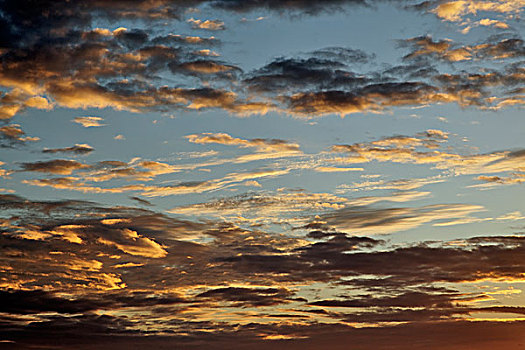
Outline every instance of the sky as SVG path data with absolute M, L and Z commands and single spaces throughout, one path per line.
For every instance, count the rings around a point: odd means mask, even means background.
M 525 87 L 524 0 L 72 0 L 66 1 L 0 0 L 0 349 L 458 349 L 525 349 L 525 318 Z

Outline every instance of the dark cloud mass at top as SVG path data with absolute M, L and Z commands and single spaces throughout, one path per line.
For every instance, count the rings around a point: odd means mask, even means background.
M 302 116 L 315 116 L 335 113 L 342 115 L 361 112 L 379 112 L 392 107 L 450 103 L 486 109 L 497 109 L 522 103 L 521 94 L 513 88 L 523 82 L 521 67 L 509 65 L 504 69 L 482 74 L 468 69 L 451 73 L 443 71 L 426 58 L 437 58 L 451 62 L 462 62 L 477 58 L 507 60 L 523 57 L 523 40 L 519 37 L 491 37 L 486 43 L 464 46 L 445 40 L 435 40 L 428 36 L 405 40 L 401 45 L 413 49 L 405 58 L 407 65 L 391 67 L 383 71 L 366 71 L 354 64 L 370 62 L 374 55 L 350 48 L 332 47 L 318 49 L 303 57 L 281 57 L 258 69 L 243 74 L 243 68 L 223 60 L 200 57 L 194 46 L 208 48 L 219 39 L 168 34 L 154 35 L 152 30 L 119 28 L 112 31 L 95 27 L 94 22 L 99 15 L 118 21 L 137 19 L 152 21 L 181 17 L 190 7 L 203 5 L 237 11 L 266 8 L 274 10 L 296 10 L 314 14 L 324 9 L 351 4 L 367 5 L 360 1 L 140 1 L 52 1 L 48 2 L 2 1 L 2 24 L 0 84 L 10 89 L 1 97 L 0 118 L 7 119 L 28 108 L 50 109 L 56 106 L 75 108 L 111 108 L 135 112 L 146 111 L 166 112 L 175 109 L 197 110 L 209 108 L 223 109 L 238 115 L 262 114 L 273 111 Z M 456 84 L 454 76 L 467 76 L 469 83 Z M 166 84 L 165 79 L 170 72 L 177 83 Z

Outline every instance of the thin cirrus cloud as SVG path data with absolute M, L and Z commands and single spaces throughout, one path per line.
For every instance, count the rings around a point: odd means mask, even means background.
M 55 148 L 51 149 L 47 148 L 42 151 L 42 153 L 71 153 L 83 155 L 88 154 L 94 151 L 94 148 L 90 146 L 87 144 L 76 144 L 76 145 L 68 147 L 60 148 Z

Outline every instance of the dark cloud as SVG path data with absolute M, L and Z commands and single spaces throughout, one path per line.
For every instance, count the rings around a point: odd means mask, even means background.
M 313 115 L 338 114 L 343 115 L 362 112 L 373 111 L 380 111 L 391 106 L 415 105 L 432 103 L 447 102 L 447 97 L 439 94 L 437 88 L 422 82 L 398 82 L 390 83 L 370 84 L 352 91 L 336 90 L 331 90 L 301 93 L 294 94 L 288 98 L 286 102 L 291 113 L 304 116 Z
M 480 58 L 498 59 L 517 58 L 521 58 L 525 57 L 525 45 L 523 40 L 519 37 L 515 37 L 513 38 L 504 38 L 499 40 L 499 42 L 496 38 L 492 38 L 488 42 L 480 44 L 474 47 L 477 51 L 477 56 Z
M 209 300 L 233 302 L 235 306 L 248 306 L 257 307 L 284 304 L 290 302 L 290 298 L 295 294 L 290 291 L 282 288 L 257 288 L 257 289 L 233 287 L 212 289 L 197 295 L 196 298 L 205 298 Z M 305 301 L 304 297 L 302 300 Z
M 345 115 L 355 113 L 379 112 L 398 106 L 416 106 L 447 103 L 456 103 L 462 106 L 473 106 L 486 109 L 498 109 L 507 106 L 521 103 L 520 93 L 509 89 L 522 82 L 521 68 L 515 63 L 510 63 L 499 70 L 484 69 L 482 73 L 467 69 L 459 73 L 448 74 L 437 68 L 432 60 L 426 59 L 436 55 L 450 61 L 470 60 L 475 57 L 472 50 L 451 48 L 452 44 L 447 41 L 434 42 L 430 37 L 421 37 L 408 40 L 407 44 L 419 46 L 405 58 L 411 63 L 389 67 L 376 71 L 367 72 L 350 70 L 343 61 L 322 53 L 318 56 L 307 58 L 279 58 L 263 67 L 248 74 L 244 82 L 247 88 L 275 99 L 280 110 L 305 117 L 333 114 Z M 343 55 L 335 47 L 327 51 L 336 55 Z M 479 48 L 479 55 L 489 47 Z M 276 91 L 285 96 L 275 96 Z
M 418 292 L 410 292 L 398 296 L 378 297 L 362 297 L 340 300 L 323 300 L 310 303 L 313 305 L 327 307 L 363 308 L 372 307 L 433 307 L 452 307 L 451 299 L 454 297 L 459 298 L 460 294 L 459 293 L 451 294 L 433 294 Z
M 77 145 L 63 148 L 59 148 L 49 149 L 47 148 L 42 151 L 42 153 L 73 153 L 77 154 L 84 155 L 88 154 L 94 151 L 94 148 L 86 144 L 75 144 Z
M 314 15 L 327 10 L 332 10 L 339 9 L 345 5 L 367 5 L 367 0 L 330 0 L 321 2 L 316 0 L 297 0 L 284 2 L 277 0 L 250 0 L 246 1 L 240 0 L 215 0 L 211 3 L 217 7 L 230 10 L 239 11 L 248 11 L 256 9 L 267 9 L 277 11 L 298 10 L 311 15 Z
M 188 349 L 198 349 L 204 347 L 211 349 L 254 349 L 258 350 L 279 348 L 296 349 L 318 349 L 325 346 L 335 349 L 366 349 L 371 347 L 382 350 L 390 349 L 397 350 L 406 349 L 406 344 L 410 343 L 412 349 L 467 349 L 473 346 L 482 350 L 489 350 L 496 346 L 500 348 L 519 348 L 522 343 L 523 322 L 423 322 L 416 324 L 411 323 L 382 328 L 372 327 L 355 328 L 339 324 L 305 324 L 301 325 L 289 324 L 258 324 L 240 325 L 235 328 L 224 326 L 219 330 L 211 331 L 218 324 L 203 322 L 194 322 L 186 324 L 186 329 L 190 334 L 183 336 L 145 334 L 133 328 L 133 323 L 126 319 L 113 316 L 88 315 L 68 318 L 57 317 L 45 322 L 32 323 L 28 326 L 12 326 L 1 333 L 4 338 L 16 342 L 12 348 L 21 349 L 30 349 L 37 345 L 65 349 L 73 347 L 80 349 L 91 349 L 95 346 L 100 349 L 128 349 L 133 346 L 167 349 L 175 345 Z M 275 340 L 265 339 L 261 336 L 276 336 Z
M 44 161 L 40 161 L 32 163 L 22 163 L 22 167 L 23 171 L 38 172 L 42 172 L 46 173 L 67 175 L 78 169 L 89 168 L 89 166 L 84 164 L 77 161 L 72 160 L 56 159 L 57 160 Z
M 217 39 L 167 34 L 156 36 L 147 30 L 119 28 L 113 31 L 90 27 L 94 14 L 115 18 L 174 18 L 179 11 L 205 3 L 218 7 L 238 11 L 259 8 L 298 10 L 309 13 L 357 2 L 353 1 L 296 1 L 287 3 L 267 1 L 233 2 L 212 1 L 173 2 L 165 0 L 153 3 L 138 0 L 110 3 L 77 1 L 64 4 L 54 3 L 45 8 L 47 19 L 42 27 L 31 24 L 41 7 L 28 12 L 11 1 L 6 2 L 5 20 L 12 28 L 7 35 L 17 36 L 18 48 L 6 47 L 1 56 L 0 84 L 13 89 L 2 96 L 1 118 L 9 118 L 29 107 L 49 109 L 56 105 L 71 108 L 111 108 L 135 112 L 146 111 L 168 112 L 174 109 L 194 109 L 218 108 L 240 115 L 263 114 L 273 110 L 308 117 L 329 114 L 343 115 L 362 112 L 378 112 L 397 106 L 414 106 L 454 102 L 460 105 L 496 109 L 520 103 L 518 91 L 500 91 L 500 87 L 513 88 L 522 81 L 518 66 L 513 68 L 515 74 L 497 71 L 478 78 L 480 74 L 467 72 L 458 75 L 439 72 L 425 57 L 436 57 L 451 61 L 492 58 L 518 58 L 522 56 L 523 42 L 518 38 L 492 38 L 490 43 L 462 47 L 447 41 L 434 41 L 429 37 L 418 37 L 402 42 L 413 51 L 405 57 L 410 63 L 373 72 L 350 70 L 349 66 L 369 62 L 374 56 L 355 49 L 332 47 L 316 50 L 300 57 L 279 58 L 261 68 L 245 74 L 239 66 L 223 61 L 205 59 L 196 54 L 195 45 L 209 46 L 218 43 Z M 167 86 L 167 72 L 173 73 L 177 88 Z M 490 85 L 479 80 L 492 80 Z
M 154 30 L 118 28 L 112 31 L 102 28 L 94 28 L 93 21 L 100 16 L 114 20 L 142 19 L 152 21 L 176 18 L 186 10 L 195 6 L 205 5 L 235 11 L 266 9 L 314 14 L 324 10 L 351 4 L 367 5 L 366 1 L 338 0 L 321 2 L 310 0 L 286 2 L 276 1 L 168 1 L 121 0 L 113 2 L 84 1 L 28 3 L 4 0 L 2 10 L 5 47 L 1 54 L 0 84 L 11 90 L 4 93 L 1 98 L 0 118 L 8 119 L 28 108 L 49 109 L 58 106 L 73 108 L 111 108 L 136 112 L 148 111 L 169 112 L 174 109 L 193 110 L 216 108 L 240 115 L 260 114 L 277 111 L 308 117 L 335 113 L 342 115 L 361 112 L 379 112 L 395 106 L 414 106 L 454 102 L 460 105 L 496 109 L 520 103 L 519 91 L 510 90 L 523 81 L 518 67 L 483 75 L 471 69 L 459 75 L 439 70 L 426 57 L 457 61 L 472 59 L 515 59 L 523 56 L 523 41 L 518 37 L 508 36 L 489 38 L 487 43 L 465 46 L 427 37 L 419 37 L 406 40 L 402 44 L 412 50 L 405 58 L 408 63 L 377 71 L 355 70 L 356 63 L 364 64 L 373 60 L 373 55 L 351 48 L 327 47 L 296 57 L 278 58 L 261 68 L 244 74 L 242 68 L 232 63 L 202 57 L 194 46 L 207 48 L 220 42 L 216 39 L 163 33 L 156 36 Z M 479 80 L 492 80 L 492 84 L 480 83 Z
M 2 297 L 0 306 L 1 312 L 15 314 L 37 314 L 50 312 L 54 312 L 62 314 L 77 314 L 91 312 L 99 310 L 120 308 L 121 307 L 144 307 L 160 305 L 170 305 L 188 302 L 175 295 L 153 296 L 138 292 L 129 294 L 123 293 L 110 293 L 101 298 L 95 294 L 94 295 L 79 297 L 61 297 L 49 292 L 41 290 L 26 291 L 20 290 L 8 290 L 6 291 L 0 291 Z
M 152 206 L 153 204 L 147 200 L 144 199 L 139 197 L 138 197 L 133 196 L 129 198 L 131 199 L 138 202 L 139 203 L 145 205 Z
M 168 66 L 172 73 L 177 74 L 184 74 L 200 76 L 218 75 L 226 79 L 233 79 L 241 70 L 240 68 L 217 61 L 201 59 L 199 60 L 191 61 L 180 63 L 171 62 Z
M 355 49 L 346 48 L 338 47 L 326 47 L 311 52 L 310 55 L 314 57 L 322 57 L 326 59 L 333 60 L 340 62 L 344 62 L 348 64 L 359 63 L 368 63 L 375 58 L 375 54 L 369 54 L 361 50 Z
M 352 72 L 344 70 L 345 66 L 342 62 L 334 59 L 311 58 L 307 59 L 293 58 L 281 58 L 274 61 L 253 73 L 253 77 L 247 79 L 245 82 L 251 89 L 265 92 L 280 91 L 286 91 L 291 92 L 299 90 L 315 88 L 321 89 L 345 86 L 349 88 L 365 84 L 368 79 Z

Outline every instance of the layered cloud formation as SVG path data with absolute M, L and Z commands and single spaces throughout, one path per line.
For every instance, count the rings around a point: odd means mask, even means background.
M 525 208 L 522 201 L 525 176 L 522 109 L 524 102 L 523 0 L 386 1 L 382 0 L 208 0 L 26 1 L 0 0 L 0 228 L 0 347 L 8 349 L 152 349 L 407 349 L 519 349 L 523 344 L 525 304 L 524 298 Z

